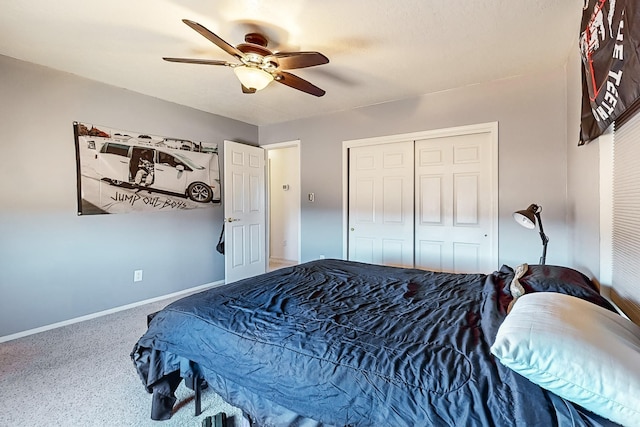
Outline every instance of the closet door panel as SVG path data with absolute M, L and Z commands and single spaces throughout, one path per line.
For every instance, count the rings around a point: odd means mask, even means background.
M 480 133 L 431 138 L 420 140 L 415 142 L 416 205 L 420 210 L 416 216 L 415 234 L 416 244 L 416 267 L 430 269 L 440 266 L 438 270 L 459 273 L 490 272 L 496 269 L 491 258 L 491 198 L 485 195 L 491 194 L 491 163 L 489 159 L 490 148 L 489 133 Z M 435 252 L 431 242 L 439 242 L 440 250 Z M 440 217 L 436 222 L 436 211 Z
M 414 225 L 413 212 L 414 177 L 413 170 L 413 141 L 350 148 L 349 153 L 349 237 L 348 250 L 349 260 L 406 267 L 414 267 L 413 255 L 413 229 Z

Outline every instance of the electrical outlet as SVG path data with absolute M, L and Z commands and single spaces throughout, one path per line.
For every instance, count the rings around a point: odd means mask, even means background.
M 325 255 L 321 255 L 320 254 L 319 259 L 325 259 Z
M 134 282 L 139 282 L 143 280 L 143 270 L 135 270 L 134 273 Z

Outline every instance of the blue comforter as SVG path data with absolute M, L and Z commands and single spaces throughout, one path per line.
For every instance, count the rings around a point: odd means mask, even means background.
M 168 418 L 173 401 L 171 396 L 180 379 L 199 373 L 216 392 L 233 405 L 239 407 L 259 425 L 412 426 L 584 426 L 612 424 L 544 390 L 498 363 L 489 350 L 511 299 L 508 288 L 514 272 L 507 266 L 492 274 L 450 274 L 364 264 L 337 260 L 320 260 L 280 270 L 189 296 L 173 303 L 155 315 L 148 330 L 135 346 L 131 356 L 147 390 L 154 393 L 154 418 Z M 520 281 L 529 293 L 542 290 L 572 294 L 610 308 L 584 276 L 572 270 L 555 267 L 534 266 Z

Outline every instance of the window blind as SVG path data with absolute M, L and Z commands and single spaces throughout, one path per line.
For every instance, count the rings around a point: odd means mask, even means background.
M 612 283 L 611 296 L 614 302 L 636 323 L 640 323 L 640 146 L 640 114 L 636 114 L 626 122 L 624 127 L 618 128 L 616 123 L 613 139 L 613 201 L 612 232 Z

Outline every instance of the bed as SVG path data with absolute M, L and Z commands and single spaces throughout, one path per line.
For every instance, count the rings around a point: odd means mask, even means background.
M 640 414 L 639 392 L 621 403 L 614 398 L 594 405 L 588 399 L 577 399 L 563 390 L 575 380 L 569 378 L 559 387 L 527 371 L 532 366 L 517 366 L 521 352 L 530 361 L 569 358 L 580 369 L 592 369 L 591 362 L 579 359 L 597 352 L 581 348 L 582 342 L 564 349 L 569 354 L 549 353 L 547 348 L 565 347 L 564 318 L 574 319 L 577 337 L 585 327 L 585 341 L 593 341 L 594 325 L 583 326 L 583 317 L 605 318 L 615 324 L 621 318 L 628 334 L 621 339 L 629 348 L 620 365 L 637 371 L 633 351 L 640 351 L 640 327 L 619 316 L 588 278 L 575 270 L 553 266 L 519 266 L 515 269 L 505 266 L 490 275 L 439 273 L 330 259 L 305 263 L 211 289 L 178 300 L 152 316 L 147 331 L 135 345 L 130 356 L 147 392 L 153 393 L 151 417 L 157 420 L 169 419 L 175 401 L 174 392 L 182 379 L 194 386 L 201 379 L 227 402 L 241 409 L 254 426 L 554 426 L 617 426 Z M 518 328 L 542 337 L 541 352 L 532 355 L 531 342 L 517 343 Z M 528 331 L 561 323 L 559 344 L 550 345 L 554 333 Z M 631 384 L 623 386 L 623 392 L 633 393 L 636 379 L 632 373 Z M 543 308 L 558 301 L 559 311 L 548 314 Z M 553 367 L 544 365 L 538 376 L 553 372 Z M 576 316 L 561 311 L 574 310 L 573 304 L 580 306 Z M 607 382 L 610 374 L 606 370 L 600 375 Z M 589 377 L 579 371 L 570 375 Z

